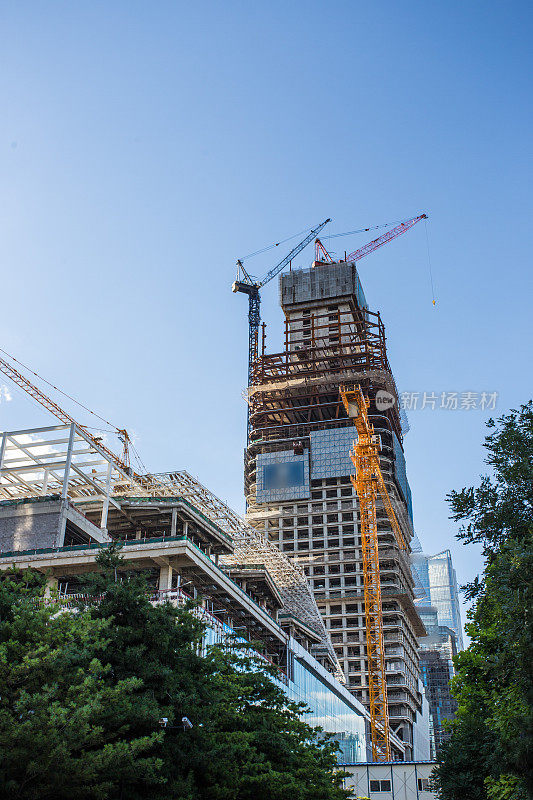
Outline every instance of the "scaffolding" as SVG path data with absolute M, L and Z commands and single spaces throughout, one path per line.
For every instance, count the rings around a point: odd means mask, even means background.
M 224 555 L 221 560 L 226 566 L 263 563 L 273 577 L 282 597 L 285 611 L 294 615 L 311 628 L 320 638 L 321 648 L 326 652 L 338 680 L 345 683 L 345 677 L 337 658 L 330 638 L 303 570 L 292 561 L 262 533 L 248 523 L 186 471 L 178 471 L 150 475 L 158 496 L 180 496 L 187 500 L 232 538 L 234 548 L 233 553 Z
M 320 647 L 338 678 L 345 681 L 336 655 L 304 573 L 285 554 L 186 471 L 138 475 L 124 465 L 119 458 L 96 440 L 82 426 L 72 423 L 41 428 L 2 432 L 0 436 L 0 498 L 7 502 L 47 496 L 59 496 L 63 501 L 83 508 L 88 501 L 101 502 L 100 529 L 105 531 L 110 506 L 121 510 L 124 498 L 145 497 L 162 498 L 179 497 L 189 501 L 196 509 L 231 538 L 234 548 L 233 554 L 224 556 L 223 563 L 228 566 L 263 563 L 274 579 L 282 597 L 285 610 L 298 618 L 316 633 L 320 640 Z

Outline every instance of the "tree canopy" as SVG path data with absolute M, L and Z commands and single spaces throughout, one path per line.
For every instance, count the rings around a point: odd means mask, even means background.
M 454 520 L 462 523 L 457 535 L 465 544 L 481 543 L 485 559 L 484 573 L 465 588 L 467 596 L 474 601 L 466 628 L 471 640 L 469 647 L 455 658 L 456 676 L 451 684 L 459 706 L 457 716 L 451 727 L 451 737 L 442 749 L 435 775 L 442 800 L 521 800 L 533 796 L 532 754 L 533 750 L 533 628 L 532 624 L 533 590 L 533 406 L 530 402 L 487 424 L 490 431 L 485 440 L 486 460 L 493 473 L 483 477 L 479 486 L 451 492 L 448 498 Z
M 265 665 L 248 651 L 242 652 L 236 643 L 220 648 L 202 648 L 204 626 L 189 608 L 176 608 L 167 603 L 153 606 L 142 578 L 126 572 L 118 553 L 113 550 L 101 552 L 100 571 L 88 580 L 88 601 L 67 614 L 58 602 L 43 602 L 43 578 L 33 572 L 0 575 L 0 796 L 36 800 L 46 798 L 88 800 L 143 800 L 282 800 L 339 800 L 347 796 L 336 768 L 334 747 L 301 719 L 301 707 L 290 702 Z M 193 727 L 184 729 L 182 718 L 188 717 Z

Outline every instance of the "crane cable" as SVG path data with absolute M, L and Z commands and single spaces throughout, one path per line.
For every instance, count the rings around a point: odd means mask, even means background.
M 113 430 L 108 432 L 116 432 L 120 429 L 109 421 L 90 409 L 79 401 L 53 384 L 37 373 L 3 349 L 0 347 L 0 352 L 7 356 L 37 378 L 41 380 L 49 386 L 57 391 L 88 412 L 102 421 Z M 104 429 L 95 429 L 99 431 Z
M 428 266 L 430 282 L 431 289 L 432 295 L 432 303 L 435 308 L 436 303 L 433 277 L 431 263 L 429 242 L 429 238 L 427 226 L 427 218 L 425 221 L 424 219 L 425 225 L 426 240 L 427 248 Z
M 292 240 L 313 229 L 311 228 L 307 228 L 283 240 L 281 240 L 249 254 L 239 260 L 243 262 L 257 255 L 261 254 L 277 247 L 280 245 Z
M 324 239 L 331 239 L 381 229 L 389 227 L 400 223 L 402 221 L 393 221 L 388 223 L 367 227 L 360 229 L 334 234 L 325 235 L 320 238 Z M 266 246 L 245 256 L 239 260 L 242 262 L 275 248 L 311 230 L 311 228 L 307 228 L 285 239 Z
M 395 222 L 385 223 L 383 224 L 360 229 L 343 232 L 335 234 L 323 235 L 320 239 L 331 239 L 371 231 L 389 227 L 398 224 L 402 221 L 397 221 Z

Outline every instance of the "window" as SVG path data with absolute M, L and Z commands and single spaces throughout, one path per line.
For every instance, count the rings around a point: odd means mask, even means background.
M 391 792 L 391 780 L 370 780 L 370 792 Z
M 418 778 L 418 789 L 421 791 L 431 791 L 429 778 Z

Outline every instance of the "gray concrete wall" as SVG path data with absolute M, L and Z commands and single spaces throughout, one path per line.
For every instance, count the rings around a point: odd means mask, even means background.
M 296 304 L 316 301 L 328 298 L 337 299 L 344 296 L 356 296 L 360 305 L 366 305 L 355 266 L 351 263 L 342 263 L 319 265 L 311 269 L 286 272 L 280 276 L 280 300 L 282 308 Z
M 58 535 L 61 503 L 60 499 L 47 501 L 4 506 L 0 505 L 0 551 L 15 551 L 58 546 Z

